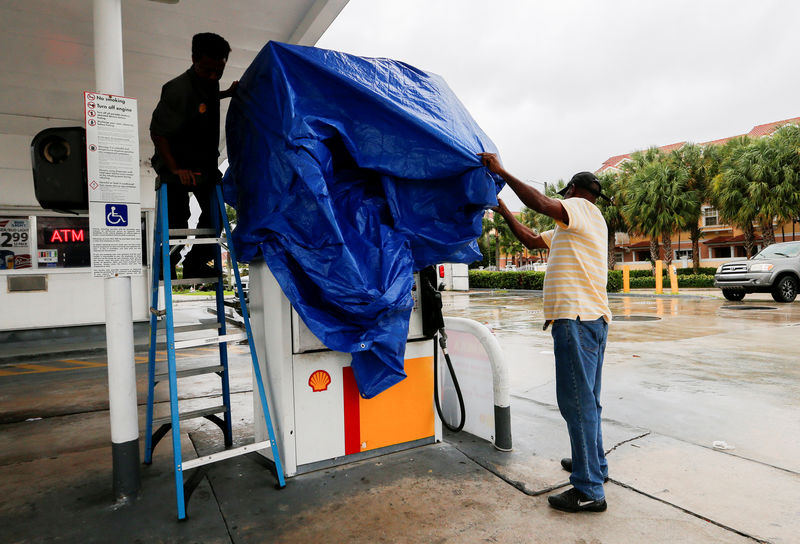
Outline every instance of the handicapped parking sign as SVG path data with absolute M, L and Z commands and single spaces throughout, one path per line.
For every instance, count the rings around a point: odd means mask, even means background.
M 124 227 L 128 226 L 128 207 L 124 204 L 105 204 L 105 226 L 117 226 Z

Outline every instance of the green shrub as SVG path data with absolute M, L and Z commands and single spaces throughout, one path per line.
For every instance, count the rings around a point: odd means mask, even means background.
M 630 278 L 630 289 L 644 288 L 648 288 L 655 289 L 655 280 L 654 276 L 650 275 L 645 277 L 639 276 Z
M 714 275 L 713 274 L 690 274 L 678 276 L 678 281 L 679 287 L 704 287 L 702 288 L 714 287 Z M 717 269 L 710 269 L 715 271 Z
M 607 288 L 607 292 L 617 292 L 621 290 L 623 281 L 622 275 L 622 271 L 610 270 L 608 273 Z
M 709 274 L 688 274 L 684 275 L 678 275 L 678 286 L 686 288 L 691 287 L 698 287 L 705 288 L 714 286 L 714 276 Z M 640 288 L 655 289 L 655 277 L 651 276 L 647 277 L 641 277 L 631 278 L 630 285 L 631 289 Z M 670 289 L 670 283 L 668 277 L 664 279 L 662 286 L 666 290 Z
M 533 271 L 499 271 L 469 270 L 469 282 L 471 288 L 541 290 L 543 287 L 545 273 Z M 621 290 L 622 286 L 622 273 L 619 271 L 609 271 L 607 290 L 613 292 Z
M 691 267 L 687 268 L 677 269 L 677 276 L 696 275 L 708 275 L 713 276 L 716 272 L 716 268 L 712 267 L 700 267 L 697 272 Z

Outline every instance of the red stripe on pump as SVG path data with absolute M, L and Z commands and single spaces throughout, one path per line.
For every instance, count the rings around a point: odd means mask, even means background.
M 345 455 L 361 452 L 360 427 L 360 396 L 352 368 L 348 366 L 343 368 L 344 433 L 345 435 Z

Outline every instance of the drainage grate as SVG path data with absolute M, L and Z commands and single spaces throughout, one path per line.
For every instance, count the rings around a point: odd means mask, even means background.
M 731 310 L 773 310 L 778 309 L 775 307 L 763 306 L 759 306 L 729 305 L 723 305 L 721 308 Z
M 641 322 L 644 321 L 653 321 L 660 320 L 660 317 L 643 315 L 624 315 L 620 316 L 615 314 L 613 317 L 613 321 L 637 321 Z

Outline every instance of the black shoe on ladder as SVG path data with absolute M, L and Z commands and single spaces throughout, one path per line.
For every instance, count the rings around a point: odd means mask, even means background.
M 230 243 L 226 249 L 230 252 L 246 333 L 228 333 L 226 329 L 223 286 L 221 248 L 231 234 L 220 186 L 215 186 L 211 196 L 212 213 L 216 229 L 168 229 L 166 184 L 162 184 L 158 190 L 157 215 L 154 245 L 150 344 L 148 363 L 148 392 L 145 464 L 151 464 L 153 451 L 160 440 L 171 430 L 173 450 L 178 519 L 186 519 L 186 509 L 191 493 L 205 473 L 198 469 L 185 483 L 183 472 L 229 458 L 268 448 L 272 450 L 279 487 L 285 487 L 282 465 L 268 407 L 265 390 L 257 358 L 247 307 L 233 247 Z M 248 339 L 256 387 L 268 431 L 269 440 L 223 451 L 183 462 L 180 438 L 180 421 L 203 417 L 217 424 L 223 432 L 225 447 L 230 448 L 232 444 L 232 426 L 227 347 L 227 343 Z M 172 294 L 172 285 L 191 285 L 200 284 L 216 284 L 216 298 L 217 322 L 209 326 L 204 324 L 175 327 Z M 216 244 L 215 268 L 207 267 L 214 275 L 200 278 L 195 277 L 178 280 L 170 278 L 170 254 L 187 243 L 196 244 Z M 177 383 L 180 378 L 214 373 L 220 377 L 222 403 L 188 412 L 179 412 Z M 179 349 L 214 344 L 219 346 L 219 364 L 197 368 L 177 369 L 175 352 Z M 155 384 L 162 381 L 169 382 L 170 416 L 153 418 Z M 157 329 L 159 320 L 165 323 L 167 367 L 166 372 L 155 372 Z M 193 332 L 204 329 L 214 330 L 214 335 L 203 338 L 176 338 L 176 333 Z M 163 284 L 165 308 L 158 311 L 159 286 Z M 159 282 L 159 276 L 166 278 Z

